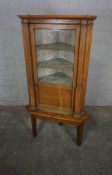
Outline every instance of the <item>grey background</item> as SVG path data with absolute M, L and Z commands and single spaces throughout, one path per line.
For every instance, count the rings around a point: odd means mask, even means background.
M 108 105 L 112 105 L 112 0 L 55 0 L 57 1 L 49 0 L 0 0 L 0 105 L 20 105 L 28 103 L 27 90 L 26 77 L 25 68 L 23 47 L 20 21 L 17 16 L 17 14 L 66 14 L 67 15 L 74 14 L 72 15 L 79 14 L 97 15 L 98 17 L 95 22 L 93 35 L 90 66 L 89 69 L 89 74 L 87 91 L 86 100 L 86 105 L 93 106 Z

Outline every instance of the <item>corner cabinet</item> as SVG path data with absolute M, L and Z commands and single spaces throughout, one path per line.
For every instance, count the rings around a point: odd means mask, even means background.
M 56 121 L 60 124 L 67 123 L 72 124 L 77 126 L 77 145 L 81 145 L 82 139 L 83 129 L 84 123 L 88 118 L 88 114 L 84 110 L 84 104 L 86 89 L 90 50 L 92 35 L 93 22 L 96 18 L 96 16 L 55 16 L 27 15 L 18 15 L 21 19 L 23 36 L 24 48 L 26 67 L 28 88 L 29 98 L 29 105 L 25 106 L 31 115 L 32 126 L 33 136 L 36 136 L 36 119 L 43 119 Z

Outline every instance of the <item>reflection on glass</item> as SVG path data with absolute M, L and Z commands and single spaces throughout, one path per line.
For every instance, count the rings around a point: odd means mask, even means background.
M 72 85 L 73 68 L 74 54 L 74 43 L 75 31 L 73 30 L 56 30 L 40 29 L 36 29 L 35 31 L 36 39 L 37 59 L 38 69 L 39 83 L 47 83 L 63 85 L 70 86 Z

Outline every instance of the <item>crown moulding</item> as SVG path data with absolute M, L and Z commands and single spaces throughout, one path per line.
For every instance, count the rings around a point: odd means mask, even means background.
M 66 19 L 70 20 L 68 19 L 77 20 L 94 20 L 98 17 L 97 16 L 87 15 L 33 15 L 27 14 L 29 15 L 19 15 L 17 16 L 23 20 L 26 19 L 31 19 L 35 20 L 40 19 L 42 20 L 43 18 L 43 20 L 48 19 L 60 19 L 63 20 L 61 19 L 65 20 L 63 19 L 68 20 Z

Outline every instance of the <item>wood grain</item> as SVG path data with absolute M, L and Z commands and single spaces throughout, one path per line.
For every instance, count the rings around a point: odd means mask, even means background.
M 96 16 L 88 15 L 32 15 L 28 14 L 30 15 L 18 15 L 19 18 L 24 19 L 42 19 L 40 20 L 45 19 L 69 19 L 67 20 L 73 19 L 78 20 L 76 19 L 81 20 L 95 20 L 96 18 Z
M 83 84 L 82 80 L 83 82 L 82 76 L 83 78 L 83 69 L 85 52 L 86 36 L 86 26 L 82 25 L 84 26 L 81 26 L 80 33 L 80 37 L 79 52 L 78 67 L 77 77 L 77 81 L 75 99 L 75 113 L 77 114 L 81 112 L 82 112 L 81 109 L 81 105 L 82 89 L 82 82 Z
M 47 112 L 39 110 L 35 110 L 35 111 L 29 108 L 31 107 L 27 106 L 26 107 L 27 111 L 32 115 L 33 115 L 34 118 L 39 119 L 50 120 L 58 122 L 69 123 L 74 125 L 74 124 L 78 126 L 79 125 L 83 123 L 87 120 L 89 119 L 89 117 L 87 113 L 85 112 L 81 113 L 79 118 L 75 117 L 75 114 L 74 117 L 72 115 L 60 114 L 49 112 Z
M 35 92 L 33 84 L 34 82 L 33 70 L 31 58 L 31 45 L 30 40 L 29 25 L 27 24 L 22 24 L 23 41 L 24 45 L 24 50 L 25 58 L 26 68 L 27 78 L 28 86 L 29 102 L 31 106 L 35 108 L 36 107 Z
M 86 44 L 85 53 L 84 66 L 83 77 L 82 92 L 82 96 L 81 107 L 81 111 L 85 110 L 84 109 L 84 104 L 86 91 L 87 81 L 88 75 L 88 71 L 90 56 L 90 51 L 91 47 L 92 35 L 93 24 L 89 25 L 88 25 L 87 29 Z
M 50 86 L 50 84 L 46 86 L 45 84 L 40 84 L 42 85 L 39 85 L 40 102 L 40 104 L 44 104 L 47 105 L 60 107 L 65 108 L 70 108 L 71 110 L 71 103 L 72 93 L 71 88 L 67 87 L 63 88 L 62 89 L 60 85 L 60 87 L 55 85 L 54 87 L 52 86 Z

